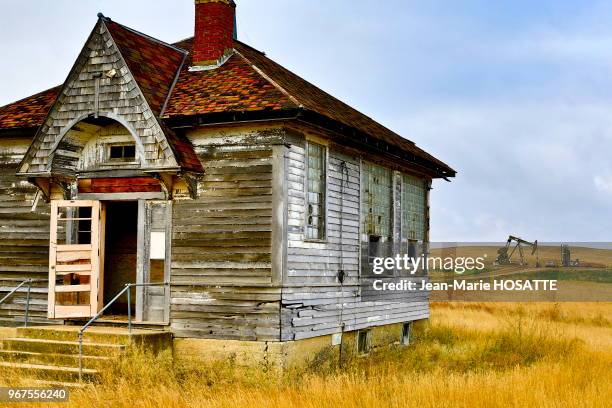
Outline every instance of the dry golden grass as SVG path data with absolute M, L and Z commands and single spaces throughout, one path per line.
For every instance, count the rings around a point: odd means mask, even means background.
M 409 347 L 380 350 L 365 359 L 361 358 L 347 363 L 342 367 L 331 365 L 315 372 L 293 373 L 278 377 L 264 372 L 239 370 L 225 363 L 207 366 L 178 365 L 167 355 L 148 357 L 137 353 L 124 360 L 111 372 L 106 373 L 101 384 L 72 392 L 70 403 L 61 403 L 61 407 L 161 407 L 165 408 L 192 407 L 312 407 L 533 407 L 608 407 L 612 398 L 612 386 L 609 380 L 612 372 L 612 304 L 580 303 L 567 304 L 517 303 L 433 304 L 431 324 L 417 336 Z

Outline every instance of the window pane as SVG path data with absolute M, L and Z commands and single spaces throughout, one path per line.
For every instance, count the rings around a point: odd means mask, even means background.
M 135 158 L 135 145 L 125 145 L 124 148 L 123 153 L 125 158 Z
M 326 154 L 325 147 L 314 143 L 308 142 L 306 155 L 307 167 L 306 193 L 307 203 L 307 213 L 305 235 L 305 239 L 323 239 L 325 228 L 325 202 L 326 180 Z
M 113 159 L 118 159 L 123 157 L 123 146 L 111 146 L 110 149 L 110 158 Z
M 362 201 L 362 207 L 364 227 L 364 234 L 385 237 L 390 239 L 392 235 L 392 174 L 391 170 L 383 167 L 367 163 L 363 163 L 362 172 L 363 170 L 362 181 L 363 188 Z
M 401 235 L 403 240 L 413 240 L 422 241 L 424 238 L 425 222 L 425 203 L 426 189 L 424 180 L 410 175 L 402 175 L 402 195 L 401 199 L 402 219 Z
M 113 160 L 129 160 L 134 159 L 136 154 L 135 149 L 135 144 L 126 144 L 124 145 L 111 145 L 109 148 L 109 158 Z

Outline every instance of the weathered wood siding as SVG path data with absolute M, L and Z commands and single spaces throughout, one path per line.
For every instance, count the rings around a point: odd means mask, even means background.
M 360 157 L 344 153 L 332 144 L 328 150 L 327 203 L 327 239 L 323 242 L 309 242 L 304 240 L 305 208 L 305 143 L 303 139 L 295 139 L 286 154 L 288 191 L 288 240 L 286 273 L 283 280 L 282 305 L 282 340 L 295 340 L 339 332 L 343 324 L 345 331 L 356 330 L 368 327 L 428 318 L 428 301 L 422 298 L 410 298 L 404 293 L 386 293 L 381 302 L 363 301 L 360 294 L 359 271 L 360 241 Z M 338 273 L 342 268 L 346 275 L 343 284 L 339 283 Z M 347 170 L 341 169 L 344 161 Z
M 30 139 L 0 139 L 0 299 L 20 282 L 28 278 L 48 280 L 48 260 L 50 209 L 43 199 L 39 201 L 36 211 L 31 210 L 36 191 L 35 187 L 15 175 L 19 163 L 29 144 Z M 0 325 L 8 325 L 22 323 L 25 315 L 26 294 L 25 289 L 12 296 L 7 302 L 0 306 Z M 30 319 L 33 323 L 46 321 L 47 307 L 47 282 L 37 282 L 31 287 Z
M 252 340 L 279 340 L 280 289 L 274 283 L 271 255 L 274 176 L 272 139 L 264 136 L 258 140 L 256 135 L 240 134 L 233 136 L 215 137 L 214 134 L 192 140 L 205 168 L 205 174 L 198 184 L 198 198 L 194 200 L 176 200 L 173 207 L 171 319 L 171 326 L 176 336 Z

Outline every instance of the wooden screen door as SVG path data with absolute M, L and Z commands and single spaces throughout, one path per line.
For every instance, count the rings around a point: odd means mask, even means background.
M 51 201 L 51 210 L 49 272 L 48 317 L 57 319 L 91 317 L 95 316 L 102 307 L 102 283 L 104 232 L 104 208 L 99 201 Z

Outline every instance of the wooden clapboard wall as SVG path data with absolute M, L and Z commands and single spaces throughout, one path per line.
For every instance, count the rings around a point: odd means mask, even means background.
M 31 212 L 36 189 L 24 179 L 15 177 L 17 167 L 30 142 L 29 138 L 21 139 L 0 139 L 0 299 L 21 281 L 28 278 L 48 279 L 49 224 L 50 214 L 49 206 L 41 199 L 35 212 Z M 24 291 L 16 294 L 0 307 L 0 325 L 22 324 L 24 318 L 26 296 Z M 46 322 L 47 308 L 47 282 L 39 282 L 34 284 L 31 292 L 30 319 L 33 323 Z
M 279 340 L 280 288 L 274 282 L 271 254 L 274 177 L 273 172 L 273 144 L 276 138 L 271 135 L 237 131 L 231 135 L 206 134 L 191 138 L 205 169 L 205 174 L 198 184 L 198 198 L 194 200 L 176 200 L 173 206 L 171 319 L 171 325 L 175 336 L 251 340 Z
M 339 332 L 343 322 L 345 331 L 357 330 L 368 327 L 428 318 L 428 302 L 422 295 L 411 298 L 404 293 L 386 293 L 382 302 L 363 301 L 360 295 L 359 272 L 360 244 L 360 153 L 345 153 L 333 144 L 329 146 L 327 186 L 327 239 L 324 243 L 304 241 L 305 207 L 305 138 L 291 139 L 291 145 L 286 156 L 286 173 L 288 196 L 288 226 L 287 263 L 283 286 L 281 311 L 282 321 L 281 340 L 296 340 Z M 343 284 L 338 283 L 337 274 L 342 267 L 347 275 Z M 344 186 L 342 186 L 343 172 L 340 165 L 344 160 L 348 174 L 344 171 Z

